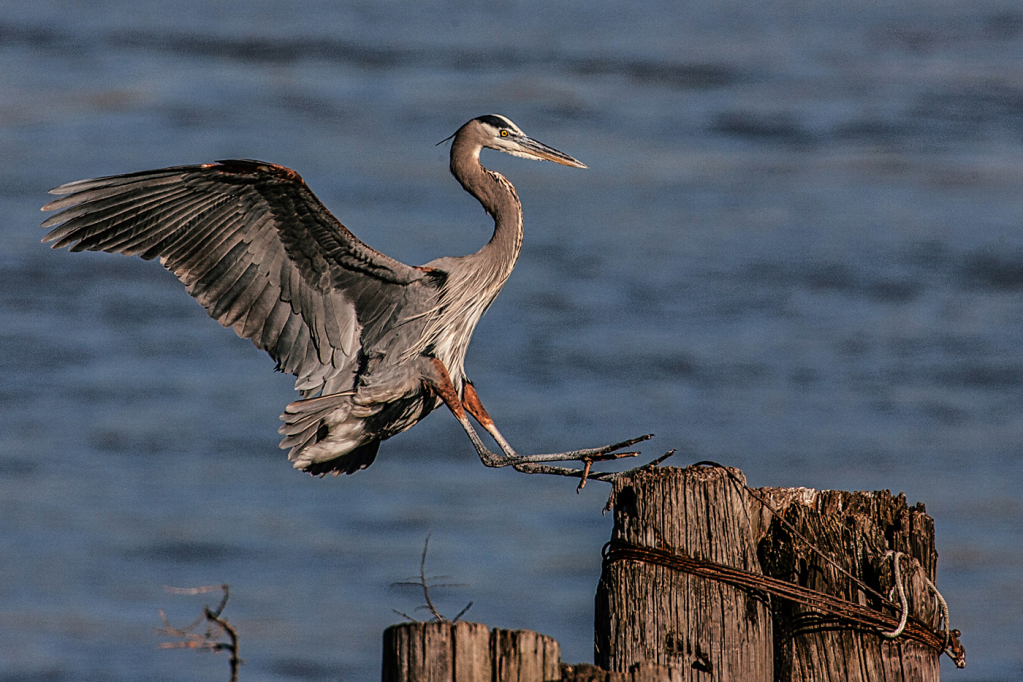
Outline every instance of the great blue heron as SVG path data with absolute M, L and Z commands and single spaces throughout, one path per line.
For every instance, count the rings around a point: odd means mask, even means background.
M 588 476 L 591 462 L 634 454 L 616 452 L 649 436 L 609 446 L 548 455 L 519 456 L 499 432 L 464 372 L 463 363 L 472 332 L 509 277 L 520 251 L 523 235 L 521 203 L 510 182 L 478 161 L 483 148 L 579 168 L 586 165 L 527 136 L 503 115 L 484 115 L 467 122 L 451 137 L 450 171 L 496 221 L 492 238 L 479 252 L 461 257 L 442 257 L 422 266 L 410 267 L 375 251 L 360 241 L 327 210 L 294 170 L 254 160 L 230 160 L 77 181 L 50 190 L 65 197 L 44 205 L 43 211 L 60 210 L 42 224 L 54 248 L 114 252 L 157 259 L 181 280 L 212 318 L 269 353 L 281 371 L 297 375 L 295 388 L 303 398 L 286 406 L 279 431 L 295 468 L 314 474 L 350 474 L 372 464 L 382 441 L 413 426 L 440 405 L 445 403 L 466 431 L 485 466 L 512 466 L 524 472 Z M 503 454 L 489 451 L 465 415 L 470 414 L 493 437 Z M 583 471 L 543 463 L 574 460 L 586 464 Z

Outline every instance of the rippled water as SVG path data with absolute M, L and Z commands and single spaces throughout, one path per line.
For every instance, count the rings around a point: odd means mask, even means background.
M 1018 680 L 1023 671 L 1023 231 L 1023 13 L 1011 2 L 757 2 L 645 3 L 642 11 L 615 4 L 561 3 L 206 3 L 39 3 L 0 10 L 0 320 L 0 406 L 0 680 L 226 680 L 225 658 L 157 649 L 160 607 L 178 624 L 196 614 L 202 599 L 164 594 L 162 586 L 231 583 L 227 616 L 242 632 L 243 680 L 377 679 L 382 629 L 419 604 L 416 594 L 389 586 L 416 574 L 423 541 L 432 532 L 428 568 L 464 585 L 437 594 L 449 616 L 473 600 L 468 617 L 498 627 L 531 627 L 559 638 L 568 661 L 590 660 L 593 595 L 610 520 L 600 515 L 607 489 L 484 470 L 455 421 L 441 413 L 384 445 L 376 465 L 352 477 L 319 480 L 295 473 L 277 447 L 277 415 L 292 396 L 290 378 L 272 373 L 272 361 L 206 318 L 173 277 L 152 263 L 100 254 L 53 253 L 38 243 L 45 189 L 78 178 L 230 157 L 263 158 L 298 169 L 327 205 L 368 244 L 410 264 L 475 250 L 490 237 L 489 220 L 447 174 L 446 147 L 433 146 L 471 116 L 494 111 L 591 166 L 587 172 L 484 153 L 484 161 L 514 181 L 526 210 L 526 242 L 516 273 L 477 331 L 466 367 L 503 431 L 521 451 L 551 451 L 657 432 L 648 456 L 678 446 L 677 465 L 710 458 L 743 468 L 753 485 L 903 490 L 935 516 L 940 585 L 969 652 L 967 670 L 942 669 L 949 680 Z

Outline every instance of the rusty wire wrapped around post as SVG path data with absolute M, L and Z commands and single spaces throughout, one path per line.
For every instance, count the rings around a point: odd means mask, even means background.
M 612 540 L 605 544 L 601 554 L 605 566 L 618 561 L 636 561 L 658 565 L 704 578 L 728 584 L 755 594 L 770 595 L 805 605 L 836 617 L 850 625 L 855 624 L 883 630 L 897 628 L 901 619 L 859 604 L 785 581 L 674 553 Z M 960 668 L 965 666 L 965 651 L 958 639 L 959 631 L 953 630 L 946 634 L 937 632 L 910 615 L 901 635 L 923 643 L 939 653 L 947 653 Z

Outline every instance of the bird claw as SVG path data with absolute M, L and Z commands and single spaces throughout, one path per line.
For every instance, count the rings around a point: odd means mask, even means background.
M 615 452 L 621 449 L 652 438 L 654 434 L 649 434 L 611 445 L 595 448 L 590 448 L 560 453 L 529 455 L 517 455 L 513 451 L 502 456 L 484 449 L 479 455 L 486 466 L 496 468 L 508 466 L 516 467 L 526 465 L 574 461 L 584 462 L 588 461 L 593 462 L 608 461 L 628 457 L 638 456 L 639 451 Z
M 576 492 L 580 492 L 588 480 L 613 481 L 618 474 L 614 472 L 592 472 L 591 468 L 594 463 L 615 460 L 640 455 L 638 451 L 616 452 L 621 449 L 652 438 L 653 433 L 599 448 L 592 448 L 562 453 L 524 456 L 510 455 L 500 456 L 488 451 L 479 453 L 485 466 L 496 467 L 511 466 L 520 473 L 558 475 L 581 478 Z M 583 463 L 583 469 L 553 466 L 549 462 L 565 462 L 576 461 Z
M 607 446 L 600 449 L 606 452 L 611 452 L 648 440 L 654 437 L 654 434 L 648 434 L 634 438 L 612 445 Z
M 601 461 L 605 459 L 614 459 L 627 456 L 636 456 L 639 452 L 623 453 L 616 453 L 616 451 L 629 447 L 637 443 L 651 439 L 654 434 L 647 434 L 642 436 L 626 440 L 618 443 L 597 448 L 589 448 L 562 454 L 567 455 L 576 455 L 573 457 L 565 457 L 564 459 L 548 460 L 546 461 L 561 461 L 576 460 L 583 461 L 587 458 L 592 458 L 596 461 Z M 549 455 L 553 457 L 561 457 L 561 455 Z M 537 459 L 536 461 L 545 461 Z
M 585 466 L 580 477 L 580 482 L 577 488 L 577 495 L 584 488 L 588 478 L 593 461 L 594 460 L 588 459 L 584 460 Z

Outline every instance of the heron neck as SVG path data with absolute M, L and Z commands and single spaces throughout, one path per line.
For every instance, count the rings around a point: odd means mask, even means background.
M 456 135 L 451 158 L 451 171 L 466 191 L 473 195 L 496 221 L 493 236 L 478 252 L 452 260 L 456 263 L 449 267 L 440 305 L 444 312 L 429 323 L 418 351 L 432 346 L 432 353 L 444 363 L 452 377 L 457 391 L 461 394 L 464 376 L 463 363 L 470 338 L 477 322 L 499 293 L 515 265 L 522 243 L 522 215 L 520 202 L 513 187 L 503 176 L 482 167 L 479 161 L 479 148 L 463 144 Z
M 522 243 L 523 232 L 521 203 L 511 183 L 500 174 L 483 167 L 479 160 L 479 149 L 458 149 L 459 141 L 456 137 L 451 156 L 451 172 L 465 189 L 479 201 L 486 212 L 494 218 L 495 228 L 490 241 L 473 256 L 484 261 L 499 279 L 501 284 L 507 279 L 518 257 Z

